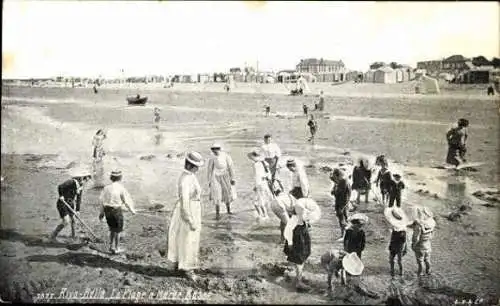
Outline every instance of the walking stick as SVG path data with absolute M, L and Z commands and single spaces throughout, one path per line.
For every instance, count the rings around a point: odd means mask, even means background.
M 64 200 L 61 200 L 66 206 L 73 214 L 76 218 L 89 232 L 97 242 L 102 242 L 102 239 L 101 239 L 95 235 L 88 225 L 84 222 L 80 218 L 76 213 L 74 209 Z

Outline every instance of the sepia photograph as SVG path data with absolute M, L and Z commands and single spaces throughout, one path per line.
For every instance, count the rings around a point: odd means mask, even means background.
M 4 0 L 2 36 L 0 253 L 0 303 L 149 304 L 436 305 L 500 305 L 500 27 L 500 4 L 494 1 L 407 2 L 267 1 L 178 1 Z

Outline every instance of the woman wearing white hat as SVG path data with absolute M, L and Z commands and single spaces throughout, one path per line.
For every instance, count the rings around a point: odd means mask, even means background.
M 194 269 L 198 267 L 199 261 L 199 248 L 201 228 L 201 221 L 202 209 L 200 199 L 202 191 L 195 173 L 205 163 L 200 153 L 196 152 L 191 152 L 186 155 L 184 169 L 178 181 L 178 194 L 179 200 L 176 202 L 168 232 L 168 253 L 167 257 L 171 262 L 175 263 L 178 269 L 185 271 L 187 277 L 192 280 L 196 279 Z
M 423 266 L 425 262 L 425 273 L 430 275 L 431 271 L 430 261 L 431 251 L 431 242 L 433 237 L 433 233 L 436 225 L 432 212 L 428 208 L 420 206 L 414 207 L 414 214 L 415 220 L 412 225 L 413 229 L 412 245 L 412 249 L 414 250 L 418 266 L 417 276 L 421 276 L 423 270 Z
M 234 201 L 234 198 L 232 190 L 234 185 L 235 185 L 233 165 L 233 161 L 230 155 L 222 151 L 221 145 L 218 143 L 214 143 L 211 148 L 213 155 L 208 162 L 207 170 L 210 194 L 210 198 L 216 206 L 216 219 L 220 219 L 220 207 L 221 203 L 225 203 L 228 214 L 231 214 L 230 204 Z
M 92 144 L 93 148 L 92 161 L 93 172 L 93 176 L 92 176 L 95 188 L 101 188 L 105 186 L 104 177 L 104 157 L 106 154 L 104 148 L 104 141 L 106 138 L 106 131 L 103 129 L 99 129 L 93 138 Z
M 267 206 L 272 196 L 269 187 L 269 183 L 271 180 L 271 172 L 267 163 L 257 148 L 248 153 L 247 155 L 249 159 L 253 161 L 254 177 L 255 186 L 253 189 L 256 195 L 256 198 L 254 204 L 259 218 L 266 219 L 268 218 Z
M 90 171 L 82 167 L 71 170 L 71 179 L 67 180 L 58 186 L 58 191 L 59 197 L 56 205 L 61 219 L 61 223 L 54 230 L 51 235 L 51 239 L 55 240 L 60 231 L 69 223 L 71 223 L 71 235 L 74 240 L 75 236 L 75 223 L 73 213 L 79 214 L 83 189 L 85 183 L 89 181 L 91 177 Z M 71 209 L 67 207 L 71 207 Z

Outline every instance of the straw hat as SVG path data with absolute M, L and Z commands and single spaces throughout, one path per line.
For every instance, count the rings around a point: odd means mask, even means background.
M 429 227 L 433 227 L 436 225 L 432 211 L 426 207 L 422 206 L 416 206 L 414 209 L 413 216 L 416 221 L 422 223 L 426 224 Z
M 203 158 L 201 154 L 195 151 L 192 151 L 188 153 L 186 157 L 186 161 L 198 167 L 199 167 L 203 166 L 204 162 Z
M 351 222 L 355 220 L 357 220 L 361 223 L 364 224 L 368 222 L 368 218 L 365 214 L 361 213 L 356 213 L 347 218 L 349 222 Z
M 362 272 L 364 268 L 364 266 L 361 260 L 354 251 L 344 256 L 343 260 L 342 258 L 342 263 L 343 267 L 347 273 L 354 276 L 361 275 Z
M 247 154 L 248 158 L 256 162 L 258 161 L 262 161 L 263 159 L 263 158 L 259 150 L 260 149 L 254 149 L 249 153 Z
M 112 171 L 111 170 L 110 176 L 115 177 L 121 177 L 122 175 L 122 171 L 120 170 L 116 170 L 116 169 Z
M 76 178 L 79 177 L 85 177 L 89 176 L 90 178 L 91 174 L 90 172 L 87 168 L 83 167 L 76 167 L 78 168 L 74 168 L 69 172 L 71 176 L 72 177 Z
M 304 221 L 309 223 L 313 223 L 319 220 L 321 216 L 321 211 L 318 205 L 313 199 L 309 198 L 300 198 L 302 199 L 298 199 L 295 203 L 295 209 L 296 213 L 298 216 L 298 218 L 304 220 Z
M 211 149 L 222 149 L 222 147 L 220 143 L 218 142 L 214 142 L 211 147 Z
M 388 207 L 384 209 L 384 216 L 385 216 L 387 220 L 394 229 L 394 230 L 399 231 L 405 230 L 408 225 L 410 225 L 408 218 L 403 210 L 397 207 L 392 207 L 390 208 Z

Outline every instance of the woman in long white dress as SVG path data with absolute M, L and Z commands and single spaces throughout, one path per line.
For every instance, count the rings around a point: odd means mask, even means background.
M 196 152 L 191 152 L 186 156 L 184 169 L 178 181 L 178 195 L 179 199 L 176 203 L 169 228 L 168 237 L 168 260 L 176 264 L 177 268 L 184 271 L 189 279 L 196 280 L 194 269 L 198 268 L 199 260 L 199 251 L 202 209 L 200 199 L 202 191 L 197 178 L 195 174 L 204 163 L 203 159 L 200 153 Z
M 213 155 L 208 162 L 207 172 L 208 176 L 207 180 L 209 184 L 210 198 L 215 205 L 216 211 L 216 219 L 220 219 L 220 207 L 221 203 L 225 203 L 228 214 L 231 214 L 230 204 L 235 200 L 235 197 L 232 190 L 235 183 L 233 165 L 233 161 L 230 155 L 222 151 L 221 145 L 217 143 L 214 143 L 211 148 Z
M 105 186 L 104 175 L 104 158 L 105 154 L 104 145 L 104 139 L 106 139 L 106 134 L 103 129 L 99 129 L 94 137 L 92 142 L 93 150 L 92 160 L 93 174 L 94 188 L 101 188 Z

